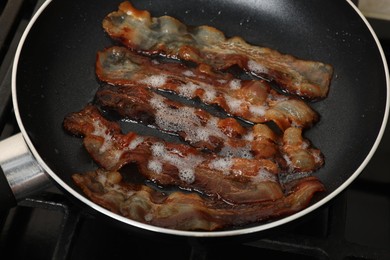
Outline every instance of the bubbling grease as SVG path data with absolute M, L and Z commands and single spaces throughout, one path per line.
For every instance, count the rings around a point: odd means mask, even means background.
M 228 113 L 239 114 L 244 109 L 242 108 L 248 107 L 250 113 L 256 116 L 264 116 L 266 111 L 268 107 L 265 105 L 259 105 L 255 106 L 252 104 L 250 104 L 246 101 L 235 97 L 229 93 L 219 93 L 213 85 L 200 82 L 187 81 L 188 82 L 177 85 L 177 94 L 188 99 L 196 98 L 196 92 L 201 90 L 202 94 L 202 100 L 207 104 L 213 104 L 219 95 L 222 95 L 225 100 L 229 110 Z M 164 89 L 164 85 L 167 83 L 168 75 L 150 75 L 139 81 L 142 83 L 153 89 Z M 238 79 L 233 79 L 229 81 L 223 79 L 219 79 L 218 83 L 223 85 L 227 88 L 234 92 L 239 90 L 242 86 L 242 80 Z M 190 70 L 187 70 L 182 73 L 189 78 L 197 76 Z M 254 67 L 256 65 L 250 62 Z
M 218 124 L 218 118 L 210 118 L 205 125 L 201 123 L 201 119 L 196 115 L 196 108 L 192 107 L 185 106 L 178 109 L 171 107 L 163 101 L 166 100 L 161 96 L 155 93 L 153 97 L 150 101 L 150 103 L 156 112 L 155 117 L 155 122 L 158 127 L 166 131 L 176 132 L 177 133 L 182 132 L 186 132 L 186 138 L 194 143 L 202 141 L 205 142 L 210 142 L 210 137 L 212 136 L 220 138 L 226 140 L 227 136 L 219 129 Z
M 163 164 L 169 164 L 177 168 L 179 174 L 179 178 L 183 181 L 189 184 L 193 183 L 195 180 L 195 168 L 206 159 L 196 155 L 179 156 L 180 152 L 175 150 L 167 150 L 165 144 L 161 142 L 156 142 L 151 147 L 152 157 L 148 163 L 148 169 L 160 174 L 163 170 Z
M 237 90 L 241 88 L 241 80 L 237 79 L 234 79 L 230 81 L 229 85 L 230 89 L 235 90 Z
M 233 161 L 231 157 L 222 157 L 213 160 L 208 164 L 210 168 L 211 169 L 212 169 L 224 172 L 224 174 L 228 175 L 231 168 L 233 165 Z
M 242 147 L 235 147 L 227 145 L 223 147 L 219 153 L 217 154 L 220 156 L 230 158 L 236 157 L 241 158 L 253 159 L 254 158 L 252 153 L 251 150 L 251 146 L 252 145 L 248 144 Z
M 153 76 L 149 76 L 139 81 L 142 83 L 154 88 L 159 88 L 163 86 L 166 82 L 167 78 L 167 76 L 163 75 L 151 75 Z
M 234 164 L 234 157 L 229 156 L 227 157 L 222 157 L 211 160 L 208 164 L 209 168 L 211 169 L 223 172 L 223 174 L 228 175 L 232 173 L 232 171 Z M 276 182 L 278 180 L 277 179 L 276 175 L 271 173 L 262 167 L 261 167 L 257 173 L 257 174 L 252 180 L 253 182 L 272 181 Z
M 183 155 L 180 150 L 173 148 L 167 148 L 166 144 L 162 142 L 156 142 L 150 146 L 151 156 L 147 163 L 147 168 L 151 171 L 157 174 L 162 174 L 164 171 L 164 165 L 170 165 L 175 167 L 178 171 L 178 175 L 181 181 L 190 184 L 194 182 L 196 178 L 196 169 L 200 164 L 205 162 L 207 159 L 199 155 L 191 154 L 187 154 Z M 108 128 L 99 121 L 93 121 L 94 131 L 90 134 L 103 138 L 103 143 L 99 149 L 99 153 L 103 153 L 109 150 L 113 160 L 117 163 L 125 151 L 135 150 L 139 145 L 145 141 L 144 137 L 137 136 L 125 147 L 120 148 L 116 147 L 115 137 L 110 132 Z M 217 158 L 207 162 L 210 168 L 221 172 L 226 175 L 230 175 L 234 164 L 234 158 L 244 158 L 253 159 L 250 144 L 243 147 L 234 147 L 227 145 L 221 149 Z M 210 136 L 209 129 L 213 129 L 222 136 L 224 134 L 217 128 L 217 118 L 213 118 L 206 123 L 209 125 L 202 134 L 199 134 L 200 129 L 191 127 L 196 135 L 204 140 Z M 163 114 L 168 112 L 164 110 L 169 106 L 162 102 L 163 98 L 157 94 L 151 99 L 151 103 L 156 105 Z M 272 174 L 261 168 L 254 181 L 270 180 L 273 179 Z M 184 107 L 190 110 L 183 113 L 191 119 L 201 120 L 194 115 L 191 107 Z M 183 115 L 175 115 L 171 118 L 183 118 Z M 251 139 L 253 138 L 250 133 L 246 138 Z M 180 113 L 184 112 L 180 109 L 176 109 Z M 175 125 L 181 127 L 179 123 Z

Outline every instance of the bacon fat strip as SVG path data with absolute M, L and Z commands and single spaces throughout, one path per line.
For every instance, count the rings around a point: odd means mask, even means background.
M 150 180 L 154 181 L 161 185 L 175 185 L 185 189 L 200 191 L 211 196 L 217 196 L 233 203 L 250 203 L 278 199 L 283 196 L 282 188 L 278 182 L 276 175 L 279 171 L 278 166 L 270 160 L 262 159 L 255 159 L 219 157 L 212 154 L 201 153 L 196 149 L 186 145 L 170 143 L 154 137 L 140 136 L 131 132 L 125 135 L 120 133 L 119 124 L 105 120 L 95 106 L 89 105 L 81 111 L 69 114 L 64 121 L 64 128 L 71 133 L 84 136 L 84 146 L 94 160 L 104 168 L 113 171 L 120 169 L 124 164 L 136 163 L 140 173 Z
M 180 230 L 197 230 L 210 231 L 264 221 L 271 219 L 275 219 L 290 215 L 307 207 L 315 193 L 325 191 L 324 187 L 316 177 L 308 177 L 297 180 L 290 184 L 290 189 L 287 195 L 282 197 L 278 200 L 252 204 L 230 205 L 217 200 L 202 197 L 195 193 L 185 193 L 178 191 L 168 194 L 164 194 L 144 185 L 137 185 L 123 182 L 120 172 L 110 172 L 99 169 L 94 172 L 90 172 L 83 174 L 75 174 L 71 177 L 77 185 L 87 196 L 91 200 L 101 206 L 113 212 L 133 220 L 161 227 Z
M 321 99 L 327 96 L 333 71 L 332 66 L 321 62 L 301 60 L 294 57 L 268 48 L 251 45 L 239 37 L 226 38 L 222 32 L 210 26 L 202 26 L 190 28 L 171 16 L 152 17 L 148 11 L 135 9 L 130 2 L 124 2 L 119 5 L 119 9 L 107 15 L 103 21 L 103 28 L 112 38 L 120 41 L 126 46 L 141 53 L 151 55 L 160 53 L 172 58 L 176 58 L 194 62 L 200 64 L 207 64 L 217 70 L 223 70 L 236 65 L 253 74 L 276 82 L 288 92 L 309 99 Z
M 278 93 L 270 87 L 268 83 L 262 80 L 240 80 L 227 73 L 215 73 L 205 70 L 189 68 L 177 63 L 161 63 L 136 54 L 125 48 L 114 46 L 98 53 L 96 64 L 96 74 L 101 81 L 114 85 L 119 85 L 132 87 L 137 86 L 144 86 L 149 88 L 173 92 L 183 97 L 190 99 L 199 98 L 203 103 L 217 105 L 229 114 L 240 117 L 254 123 L 275 122 L 283 130 L 291 126 L 310 128 L 318 119 L 318 115 L 310 106 L 300 99 L 286 96 Z

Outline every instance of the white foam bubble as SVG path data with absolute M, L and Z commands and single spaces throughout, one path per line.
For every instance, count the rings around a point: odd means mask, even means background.
M 189 98 L 193 98 L 195 94 L 195 91 L 200 88 L 200 86 L 191 82 L 189 82 L 185 84 L 180 84 L 182 85 L 178 86 L 178 94 L 184 97 Z
M 228 137 L 218 128 L 218 119 L 213 117 L 209 119 L 206 125 L 203 125 L 200 119 L 196 114 L 197 109 L 192 107 L 182 107 L 178 109 L 173 108 L 168 105 L 164 102 L 164 98 L 157 94 L 155 94 L 153 98 L 150 100 L 150 104 L 154 107 L 156 111 L 155 116 L 155 122 L 158 127 L 166 131 L 173 132 L 185 132 L 187 140 L 192 140 L 190 141 L 194 143 L 200 141 L 209 142 L 210 135 L 224 139 Z
M 112 142 L 112 136 L 109 132 L 106 126 L 105 126 L 99 121 L 95 121 L 93 122 L 94 130 L 91 134 L 94 135 L 104 138 L 103 144 L 102 145 L 99 149 L 99 153 L 103 153 L 105 152 L 112 147 L 113 143 Z
M 301 149 L 308 149 L 310 145 L 309 144 L 307 141 L 303 141 L 300 146 Z
M 239 99 L 232 97 L 228 95 L 224 95 L 225 99 L 230 111 L 234 113 L 240 112 L 241 110 L 241 106 L 243 103 L 243 101 Z
M 156 157 L 158 157 L 163 156 L 163 155 L 165 152 L 165 147 L 163 143 L 157 142 L 159 143 L 154 143 L 151 147 L 152 155 Z
M 249 60 L 247 64 L 249 70 L 257 74 L 264 74 L 268 73 L 268 69 L 262 65 L 253 60 Z
M 264 106 L 249 106 L 249 110 L 253 115 L 264 116 L 266 112 L 267 108 Z
M 256 181 L 275 181 L 276 183 L 277 179 L 276 175 L 271 173 L 263 168 L 261 168 L 258 173 L 253 180 Z
M 246 146 L 241 147 L 237 147 L 227 146 L 229 145 L 224 146 L 218 154 L 219 156 L 226 157 L 235 157 L 242 158 L 253 159 L 253 155 L 251 151 L 251 147 L 250 144 L 246 144 Z
M 190 70 L 187 70 L 183 72 L 183 75 L 189 77 L 194 77 L 195 76 L 194 72 Z
M 232 161 L 231 157 L 222 157 L 212 160 L 209 164 L 209 168 L 217 170 L 222 171 L 226 174 L 230 173 L 229 172 L 229 171 L 233 165 L 233 161 Z
M 93 122 L 94 130 L 91 134 L 97 136 L 98 136 L 103 138 L 103 142 L 99 149 L 99 153 L 102 154 L 108 151 L 109 151 L 110 161 L 111 159 L 112 164 L 116 164 L 120 159 L 122 155 L 126 150 L 126 148 L 124 149 L 114 149 L 115 144 L 113 140 L 113 137 L 108 130 L 108 128 L 99 121 L 95 121 Z
M 160 88 L 166 83 L 167 77 L 168 76 L 162 75 L 154 75 L 147 77 L 139 81 L 144 84 L 145 84 L 150 87 L 155 88 Z
M 195 180 L 195 174 L 194 169 L 189 168 L 179 169 L 179 178 L 183 181 L 187 183 L 193 183 Z
M 151 213 L 147 213 L 147 215 L 146 213 L 144 217 L 145 221 L 149 222 L 153 220 L 153 214 Z
M 140 144 L 144 141 L 144 138 L 139 136 L 137 136 L 137 137 L 133 139 L 130 143 L 128 147 L 129 150 L 133 150 Z
M 156 143 L 151 146 L 152 153 L 152 157 L 148 163 L 148 167 L 149 167 L 159 173 L 161 173 L 163 169 L 162 167 L 165 162 L 173 166 L 175 166 L 178 170 L 179 178 L 183 181 L 189 183 L 189 184 L 195 181 L 195 168 L 205 160 L 200 156 L 190 154 L 183 156 L 180 152 L 176 150 L 168 151 L 163 143 Z
M 229 85 L 230 89 L 235 90 L 237 90 L 241 88 L 241 80 L 237 79 L 234 79 L 230 81 Z
M 208 103 L 212 103 L 215 100 L 216 96 L 216 92 L 214 88 L 208 88 L 206 91 L 204 88 L 205 92 L 203 98 L 204 102 Z
M 211 85 L 201 83 L 187 82 L 187 83 L 179 85 L 178 88 L 178 94 L 184 97 L 189 98 L 194 98 L 197 90 L 202 90 L 204 94 L 202 98 L 205 103 L 213 103 L 213 102 L 217 96 L 217 92 L 213 86 Z
M 156 173 L 160 174 L 162 171 L 162 165 L 160 161 L 156 160 L 150 160 L 147 165 L 148 169 Z
M 243 136 L 242 135 L 242 139 L 250 142 L 254 140 L 254 136 L 252 131 L 249 131 L 248 133 Z

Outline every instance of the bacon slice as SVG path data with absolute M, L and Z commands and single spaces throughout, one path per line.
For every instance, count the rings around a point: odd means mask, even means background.
M 64 127 L 71 133 L 84 136 L 84 145 L 94 160 L 107 170 L 114 171 L 120 169 L 124 164 L 136 163 L 140 173 L 150 180 L 154 181 L 161 185 L 174 185 L 186 189 L 199 191 L 211 196 L 220 197 L 233 203 L 251 203 L 278 199 L 284 195 L 276 176 L 279 171 L 278 167 L 272 160 L 222 157 L 211 154 L 201 153 L 197 149 L 181 144 L 169 143 L 154 137 L 139 136 L 131 132 L 125 135 L 121 134 L 119 125 L 103 118 L 95 106 L 90 105 L 81 111 L 68 115 L 64 121 Z
M 276 159 L 281 153 L 286 161 L 285 169 L 291 172 L 311 172 L 322 166 L 323 158 L 320 151 L 312 147 L 309 141 L 302 138 L 302 129 L 294 127 L 287 128 L 283 135 L 283 140 L 276 135 L 265 125 L 259 124 L 252 128 L 244 129 L 234 118 L 227 118 L 223 119 L 216 117 L 201 109 L 192 107 L 176 102 L 142 87 L 133 87 L 111 86 L 107 85 L 99 89 L 96 95 L 96 101 L 104 107 L 114 110 L 124 117 L 134 120 L 143 122 L 149 125 L 153 125 L 159 129 L 168 132 L 177 134 L 194 147 L 216 152 L 221 156 L 228 156 L 252 158 Z
M 118 10 L 107 15 L 103 21 L 103 28 L 111 37 L 120 41 L 126 46 L 147 55 L 161 54 L 174 58 L 190 61 L 200 64 L 206 64 L 217 70 L 223 70 L 236 65 L 256 76 L 276 81 L 285 91 L 309 99 L 320 99 L 327 96 L 333 71 L 332 67 L 321 62 L 300 60 L 290 55 L 282 54 L 275 50 L 248 44 L 241 37 L 226 38 L 222 32 L 213 27 L 203 26 L 189 28 L 175 18 L 167 16 L 154 17 L 147 11 L 135 9 L 129 2 L 122 2 Z
M 297 212 L 308 206 L 314 194 L 325 189 L 316 177 L 308 177 L 296 180 L 290 183 L 286 195 L 275 201 L 269 201 L 260 203 L 235 205 L 227 204 L 220 201 L 200 196 L 195 193 L 185 193 L 178 191 L 168 194 L 164 194 L 144 185 L 137 185 L 124 182 L 119 172 L 110 172 L 100 169 L 93 172 L 72 175 L 75 182 L 92 201 L 113 212 L 137 221 L 161 227 L 182 230 L 200 230 L 209 231 L 238 226 L 280 218 Z
M 271 159 L 278 155 L 278 145 L 280 138 L 276 136 L 268 126 L 264 125 L 251 128 L 244 128 L 238 121 L 233 118 L 220 118 L 213 115 L 202 109 L 189 106 L 171 100 L 145 88 L 136 86 L 132 87 L 114 86 L 106 85 L 98 90 L 95 98 L 96 102 L 104 107 L 115 111 L 122 116 L 132 120 L 138 121 L 148 125 L 153 125 L 158 129 L 166 132 L 179 135 L 184 140 L 194 147 L 209 151 L 216 152 L 221 156 Z
M 148 125 L 152 125 L 158 129 L 169 133 L 178 135 L 184 140 L 194 147 L 219 152 L 223 146 L 231 146 L 244 148 L 248 142 L 239 138 L 245 135 L 247 131 L 238 121 L 232 118 L 220 118 L 214 116 L 202 109 L 189 106 L 171 100 L 148 89 L 136 86 L 132 87 L 111 86 L 107 85 L 98 90 L 95 98 L 97 103 L 108 109 L 116 111 L 122 116 Z
M 99 79 L 104 82 L 114 85 L 129 86 L 129 87 L 140 86 L 161 90 L 170 91 L 189 99 L 198 98 L 204 103 L 217 105 L 229 114 L 236 116 L 255 123 L 274 122 L 283 130 L 291 126 L 304 127 L 311 127 L 318 119 L 318 115 L 302 100 L 280 94 L 271 88 L 267 82 L 260 80 L 240 80 L 235 78 L 230 74 L 213 73 L 208 70 L 189 68 L 177 63 L 160 63 L 134 53 L 123 47 L 112 47 L 97 53 L 96 72 Z

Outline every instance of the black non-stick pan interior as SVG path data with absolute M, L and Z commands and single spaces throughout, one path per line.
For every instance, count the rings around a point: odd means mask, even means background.
M 366 159 L 376 141 L 383 122 L 386 106 L 386 80 L 383 62 L 380 52 L 371 32 L 361 18 L 347 1 L 323 1 L 319 0 L 297 1 L 284 0 L 272 1 L 267 0 L 247 1 L 219 0 L 152 0 L 148 1 L 132 0 L 135 7 L 149 10 L 154 16 L 171 15 L 189 25 L 211 25 L 221 30 L 228 36 L 240 36 L 250 43 L 272 48 L 284 53 L 291 54 L 302 59 L 316 60 L 331 64 L 335 69 L 328 97 L 324 100 L 310 104 L 321 116 L 319 123 L 305 132 L 305 136 L 322 151 L 325 157 L 325 165 L 316 174 L 326 186 L 327 190 L 321 198 L 330 194 L 345 183 L 353 175 Z M 96 78 L 94 65 L 97 51 L 115 44 L 104 32 L 101 25 L 102 20 L 106 14 L 117 9 L 121 0 L 77 0 L 59 1 L 55 0 L 48 5 L 34 24 L 24 44 L 18 64 L 16 83 L 18 107 L 23 126 L 39 154 L 52 171 L 71 187 L 76 188 L 70 179 L 71 174 L 92 170 L 97 167 L 84 150 L 81 139 L 70 136 L 61 128 L 65 114 L 79 110 L 92 100 L 99 84 Z

